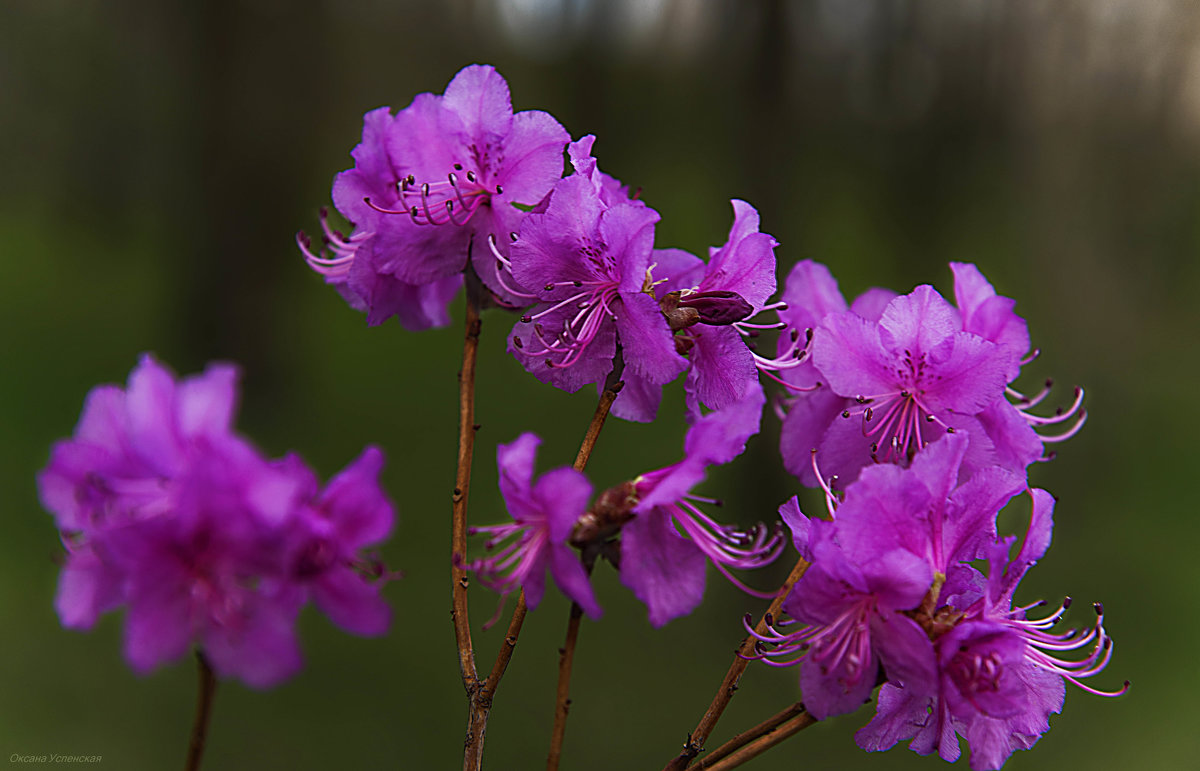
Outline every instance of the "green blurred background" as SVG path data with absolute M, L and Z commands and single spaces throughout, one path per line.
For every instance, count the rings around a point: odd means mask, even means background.
M 120 614 L 107 616 L 90 635 L 60 629 L 52 608 L 60 546 L 33 484 L 53 440 L 70 435 L 88 388 L 124 379 L 141 351 L 153 351 L 182 374 L 226 358 L 245 369 L 240 427 L 272 455 L 296 448 L 328 477 L 372 441 L 388 451 L 387 481 L 401 521 L 383 555 L 407 577 L 386 587 L 396 620 L 386 639 L 352 639 L 311 611 L 301 619 L 307 669 L 270 693 L 223 683 L 217 694 L 207 768 L 456 768 L 467 716 L 453 649 L 447 568 L 462 300 L 450 328 L 411 335 L 394 323 L 373 329 L 306 268 L 292 241 L 296 229 L 314 229 L 333 174 L 346 167 L 366 110 L 440 90 L 465 63 L 492 62 L 509 80 L 516 108 L 551 110 L 575 137 L 595 132 L 602 167 L 636 187 L 662 215 L 657 244 L 698 251 L 725 239 L 733 196 L 752 201 L 779 242 L 780 276 L 800 257 L 828 262 L 847 293 L 930 282 L 949 293 L 948 260 L 974 261 L 1027 319 L 1043 357 L 1025 370 L 1029 389 L 1048 376 L 1088 387 L 1089 427 L 1032 477 L 1059 497 L 1055 544 L 1018 599 L 1077 597 L 1076 622 L 1089 623 L 1088 601 L 1104 600 L 1117 650 L 1102 687 L 1133 680 L 1129 696 L 1109 701 L 1069 689 L 1065 711 L 1035 751 L 1016 753 L 1007 768 L 1196 768 L 1198 663 L 1187 651 L 1199 636 L 1195 461 L 1200 209 L 1200 7 L 1187 1 L 935 2 L 668 0 L 514 0 L 437 2 L 282 0 L 6 0 L 0 7 L 0 354 L 0 488 L 7 492 L 0 562 L 0 762 L 14 754 L 101 753 L 105 769 L 164 769 L 182 765 L 196 686 L 190 660 L 138 679 L 120 658 Z M 763 607 L 711 574 L 704 608 L 658 631 L 605 564 L 595 576 L 606 617 L 581 631 L 564 769 L 661 768 L 702 714 L 740 637 L 740 615 Z M 537 383 L 502 351 L 509 316 L 486 315 L 479 373 L 479 461 L 470 519 L 480 525 L 505 518 L 495 487 L 494 446 L 528 429 L 543 434 L 542 468 L 569 463 L 595 404 L 591 392 L 567 395 Z M 530 616 L 489 725 L 486 760 L 492 769 L 537 769 L 544 761 L 567 604 L 554 593 Z M 599 488 L 678 459 L 684 425 L 677 383 L 655 425 L 609 423 L 589 470 Z M 808 730 L 750 764 L 753 769 L 939 767 L 903 748 L 868 756 L 851 743 L 869 708 Z M 708 491 L 729 501 L 725 516 L 752 523 L 799 489 L 778 467 L 774 420 L 740 463 L 713 473 Z M 710 747 L 797 699 L 796 673 L 751 666 Z M 487 666 L 503 632 L 476 633 L 482 666 Z M 493 595 L 472 591 L 475 626 L 492 614 Z M 787 570 L 750 577 L 764 587 Z

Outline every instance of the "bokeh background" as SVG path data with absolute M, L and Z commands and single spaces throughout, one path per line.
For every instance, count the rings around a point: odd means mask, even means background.
M 387 481 L 401 521 L 383 556 L 407 577 L 386 587 L 396 618 L 388 638 L 355 640 L 311 612 L 301 619 L 308 666 L 298 678 L 268 693 L 226 682 L 217 693 L 207 768 L 456 768 L 467 716 L 452 646 L 447 568 L 462 298 L 452 328 L 411 335 L 394 323 L 373 329 L 306 268 L 292 240 L 297 229 L 314 229 L 333 174 L 349 165 L 364 111 L 442 88 L 462 65 L 492 62 L 509 80 L 516 108 L 552 111 L 575 137 L 594 132 L 602 167 L 636 187 L 662 215 L 657 244 L 700 251 L 725 239 L 733 196 L 752 201 L 779 242 L 780 276 L 801 257 L 826 261 L 850 296 L 874 284 L 904 290 L 924 281 L 950 292 L 949 260 L 975 261 L 1027 319 L 1043 357 L 1025 370 L 1026 387 L 1056 376 L 1064 403 L 1074 382 L 1088 387 L 1089 426 L 1032 477 L 1059 497 L 1054 547 L 1024 583 L 1022 599 L 1077 597 L 1076 622 L 1089 623 L 1088 601 L 1104 600 L 1117 650 L 1102 687 L 1133 680 L 1129 696 L 1107 701 L 1069 688 L 1066 709 L 1035 751 L 1015 754 L 1008 768 L 1194 768 L 1200 749 L 1195 719 L 1198 578 L 1196 336 L 1200 329 L 1200 7 L 1186 0 L 938 1 L 862 0 L 446 0 L 439 2 L 292 0 L 8 0 L 0 5 L 0 488 L 5 494 L 0 570 L 0 762 L 14 754 L 101 753 L 105 769 L 164 769 L 183 763 L 196 680 L 190 660 L 138 679 L 120 659 L 120 614 L 107 616 L 90 635 L 60 629 L 52 609 L 60 545 L 33 483 L 53 440 L 71 434 L 86 391 L 99 382 L 122 382 L 141 351 L 153 351 L 183 374 L 217 358 L 238 361 L 245 372 L 240 427 L 272 455 L 298 449 L 328 477 L 372 441 L 388 451 Z M 740 614 L 763 607 L 712 574 L 704 608 L 657 631 L 605 564 L 595 577 L 607 617 L 584 625 L 577 660 L 564 769 L 659 768 L 677 751 L 709 701 L 740 636 Z M 494 446 L 528 429 L 544 435 L 543 468 L 569 463 L 594 405 L 592 393 L 562 394 L 538 383 L 502 352 L 509 317 L 493 310 L 484 319 L 478 416 L 482 426 L 470 520 L 480 525 L 505 518 L 495 486 Z M 537 769 L 544 761 L 567 604 L 554 594 L 531 615 L 493 711 L 485 758 L 490 769 Z M 806 731 L 748 765 L 750 769 L 939 767 L 903 748 L 872 756 L 853 748 L 852 733 L 870 717 L 870 708 Z M 589 470 L 599 488 L 678 459 L 684 422 L 676 385 L 655 425 L 609 423 Z M 713 474 L 709 488 L 741 522 L 767 518 L 799 486 L 779 470 L 774 420 L 739 463 Z M 797 699 L 795 673 L 751 666 L 710 747 Z M 483 667 L 502 640 L 497 629 L 476 635 Z M 475 627 L 492 614 L 494 596 L 472 591 Z M 750 578 L 765 587 L 787 570 Z

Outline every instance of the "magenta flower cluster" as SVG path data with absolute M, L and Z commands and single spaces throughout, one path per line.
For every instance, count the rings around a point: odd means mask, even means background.
M 57 443 L 38 481 L 42 504 L 53 514 L 67 552 L 55 603 L 63 626 L 90 630 L 101 614 L 125 606 L 124 653 L 133 670 L 143 674 L 184 655 L 195 644 L 219 676 L 236 678 L 257 689 L 273 686 L 299 671 L 302 661 L 295 628 L 298 612 L 310 600 L 344 630 L 369 637 L 386 633 L 391 611 L 380 595 L 381 566 L 360 551 L 385 539 L 393 526 L 394 509 L 377 482 L 384 455 L 372 446 L 324 486 L 296 454 L 270 461 L 231 429 L 237 394 L 237 371 L 231 365 L 213 364 L 202 374 L 178 380 L 151 356 L 144 356 L 129 378 L 127 389 L 103 384 L 90 392 L 73 438 Z
M 819 719 L 856 711 L 883 679 L 876 716 L 855 738 L 865 750 L 882 750 L 908 739 L 917 753 L 937 752 L 950 762 L 959 756 L 958 735 L 969 740 L 972 769 L 998 769 L 1014 749 L 1029 749 L 1049 727 L 1048 716 L 1063 709 L 1064 681 L 1096 694 L 1108 695 L 1081 682 L 1105 668 L 1113 649 L 1099 614 L 1092 628 L 1052 632 L 1070 602 L 1036 619 L 1029 613 L 1044 604 L 1013 606 L 1016 584 L 1049 547 L 1054 499 L 1044 489 L 1028 489 L 1024 476 L 992 466 L 959 483 L 970 441 L 960 433 L 926 446 L 907 468 L 886 463 L 869 467 L 841 495 L 827 494 L 830 519 L 808 519 L 793 500 L 780 509 L 800 552 L 812 563 L 783 606 L 789 618 L 776 620 L 768 634 L 760 636 L 760 656 L 769 663 L 786 666 L 802 661 L 800 679 L 806 707 Z M 996 515 L 1012 498 L 1027 491 L 1032 501 L 1030 523 L 1017 556 L 1009 558 L 1015 537 L 996 538 Z M 972 564 L 979 559 L 989 562 L 986 577 Z
M 457 74 L 443 96 L 423 95 L 393 118 L 386 110 L 368 114 L 354 168 L 339 175 L 333 191 L 339 210 L 356 224 L 352 235 L 327 237 L 332 257 L 307 256 L 375 324 L 395 312 L 409 329 L 440 323 L 461 271 L 475 272 L 499 304 L 519 313 L 507 350 L 536 378 L 566 391 L 622 381 L 612 413 L 632 421 L 653 421 L 667 383 L 684 374 L 689 426 L 684 459 L 603 492 L 590 503 L 592 487 L 582 473 L 563 467 L 534 480 L 532 459 L 539 440 L 529 433 L 499 450 L 502 492 L 513 522 L 474 529 L 489 535 L 485 555 L 467 566 L 503 595 L 522 587 L 532 608 L 542 599 L 547 570 L 564 593 L 594 618 L 601 614 L 595 594 L 571 547 L 610 558 L 657 626 L 690 612 L 702 602 L 708 563 L 750 594 L 758 594 L 730 573 L 771 563 L 785 546 L 781 529 L 762 526 L 746 531 L 719 523 L 702 509 L 717 502 L 694 493 L 710 465 L 732 462 L 758 430 L 766 401 L 759 375 L 782 388 L 776 399 L 782 464 L 805 485 L 824 489 L 830 519 L 808 519 L 794 500 L 780 510 L 808 567 L 760 644 L 759 657 L 773 664 L 800 662 L 805 707 L 820 720 L 857 709 L 882 682 L 877 715 L 857 738 L 872 751 L 909 739 L 914 750 L 957 757 L 957 735 L 968 739 L 974 769 L 998 768 L 1013 750 L 1031 747 L 1063 704 L 1064 681 L 1080 684 L 1107 664 L 1112 644 L 1100 621 L 1085 631 L 1053 632 L 1063 608 L 1036 619 L 1011 601 L 1018 580 L 1048 548 L 1053 498 L 1026 483 L 1029 464 L 1053 458 L 1046 446 L 1074 436 L 1087 420 L 1078 388 L 1069 407 L 1046 416 L 1038 409 L 1052 385 L 1028 397 L 1012 386 L 1033 356 L 1027 324 L 972 264 L 952 263 L 953 303 L 926 284 L 904 294 L 873 288 L 848 303 L 827 267 L 808 260 L 795 264 L 775 302 L 775 239 L 761 231 L 757 210 L 737 199 L 728 240 L 703 258 L 654 244 L 659 215 L 622 183 L 598 170 L 591 135 L 570 143 L 558 123 L 543 113 L 512 113 L 507 88 L 492 68 L 472 66 Z M 996 513 L 1021 492 L 1031 496 L 1034 515 L 1017 557 L 1008 558 L 1013 539 L 997 535 Z M 774 357 L 757 351 L 763 332 L 778 335 Z M 558 171 L 565 148 L 572 173 Z
M 598 559 L 610 561 L 656 628 L 694 611 L 703 601 L 709 565 L 749 596 L 772 598 L 734 574 L 771 564 L 788 546 L 788 529 L 805 569 L 762 632 L 747 625 L 758 659 L 776 666 L 798 665 L 804 709 L 820 720 L 855 711 L 879 689 L 874 717 L 855 736 L 860 747 L 874 752 L 907 740 L 912 750 L 954 761 L 965 737 L 973 769 L 999 769 L 1014 750 L 1032 748 L 1063 706 L 1067 682 L 1098 695 L 1119 695 L 1086 684 L 1106 667 L 1114 649 L 1099 604 L 1094 624 L 1056 632 L 1070 600 L 1047 612 L 1014 600 L 1019 581 L 1049 548 L 1055 500 L 1027 482 L 1029 465 L 1054 458 L 1047 446 L 1073 437 L 1086 423 L 1082 389 L 1052 415 L 1040 408 L 1052 384 L 1028 396 L 1013 385 L 1034 356 L 1026 323 L 974 265 L 952 262 L 953 303 L 928 284 L 903 294 L 875 287 L 848 302 L 827 267 L 805 259 L 792 268 L 777 300 L 775 238 L 761 231 L 758 211 L 736 198 L 728 238 L 703 258 L 655 243 L 659 212 L 597 166 L 592 135 L 575 140 L 545 111 L 513 112 L 508 86 L 493 67 L 474 65 L 459 71 L 441 95 L 421 94 L 396 114 L 386 107 L 367 113 L 352 167 L 336 176 L 331 197 L 351 232 L 337 231 L 322 211 L 323 248 L 297 237 L 307 263 L 375 326 L 395 316 L 410 331 L 448 324 L 448 305 L 466 283 L 472 303 L 513 311 L 506 349 L 536 379 L 571 393 L 594 384 L 619 418 L 653 422 L 667 384 L 681 377 L 688 424 L 681 459 L 599 492 L 576 467 L 535 473 L 540 438 L 529 432 L 497 448 L 500 494 L 512 520 L 468 529 L 483 538 L 476 559 L 461 556 L 462 520 L 456 519 L 455 564 L 504 597 L 520 590 L 531 609 L 542 603 L 548 575 L 580 614 L 603 615 L 590 575 Z M 362 551 L 387 537 L 395 514 L 378 481 L 383 453 L 371 447 L 324 486 L 297 455 L 270 461 L 232 430 L 237 371 L 222 364 L 180 381 L 148 355 L 131 374 L 127 389 L 102 385 L 90 393 L 74 437 L 57 444 L 38 480 L 43 503 L 55 517 L 67 554 L 55 603 L 64 626 L 87 630 L 105 612 L 125 606 L 125 658 L 141 673 L 199 647 L 218 674 L 268 688 L 299 670 L 296 616 L 309 599 L 347 632 L 385 634 L 391 613 L 379 594 L 385 570 Z M 795 497 L 779 509 L 782 522 L 739 528 L 713 516 L 721 502 L 699 492 L 711 468 L 736 461 L 759 430 L 769 398 L 763 384 L 773 387 L 783 469 L 824 495 L 828 517 L 808 517 Z M 1022 539 L 999 534 L 996 516 L 1011 501 L 1028 497 L 1032 514 Z M 773 356 L 758 351 L 763 335 L 776 338 Z

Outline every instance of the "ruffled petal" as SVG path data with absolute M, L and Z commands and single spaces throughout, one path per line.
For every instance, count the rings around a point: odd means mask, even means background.
M 705 584 L 706 559 L 702 551 L 694 544 L 677 533 L 669 516 L 659 509 L 637 516 L 623 527 L 621 541 L 621 580 L 647 607 L 651 625 L 658 628 L 673 619 L 689 613 L 702 602 Z

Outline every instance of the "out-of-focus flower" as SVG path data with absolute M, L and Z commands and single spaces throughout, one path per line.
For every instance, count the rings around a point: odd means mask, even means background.
M 372 448 L 320 492 L 315 476 L 296 455 L 278 463 L 266 460 L 230 427 L 236 400 L 236 371 L 230 365 L 212 365 L 204 374 L 180 380 L 147 355 L 130 376 L 128 389 L 99 385 L 89 395 L 74 437 L 56 444 L 38 480 L 42 503 L 54 516 L 68 552 L 55 604 L 64 626 L 89 630 L 101 613 L 126 605 L 124 654 L 134 670 L 143 673 L 184 655 L 192 643 L 202 648 L 218 675 L 238 678 L 255 687 L 270 687 L 293 675 L 302 665 L 293 623 L 309 594 L 341 626 L 359 634 L 383 634 L 389 613 L 378 594 L 378 585 L 351 571 L 359 548 L 382 540 L 390 530 L 394 515 L 376 480 L 383 454 Z

